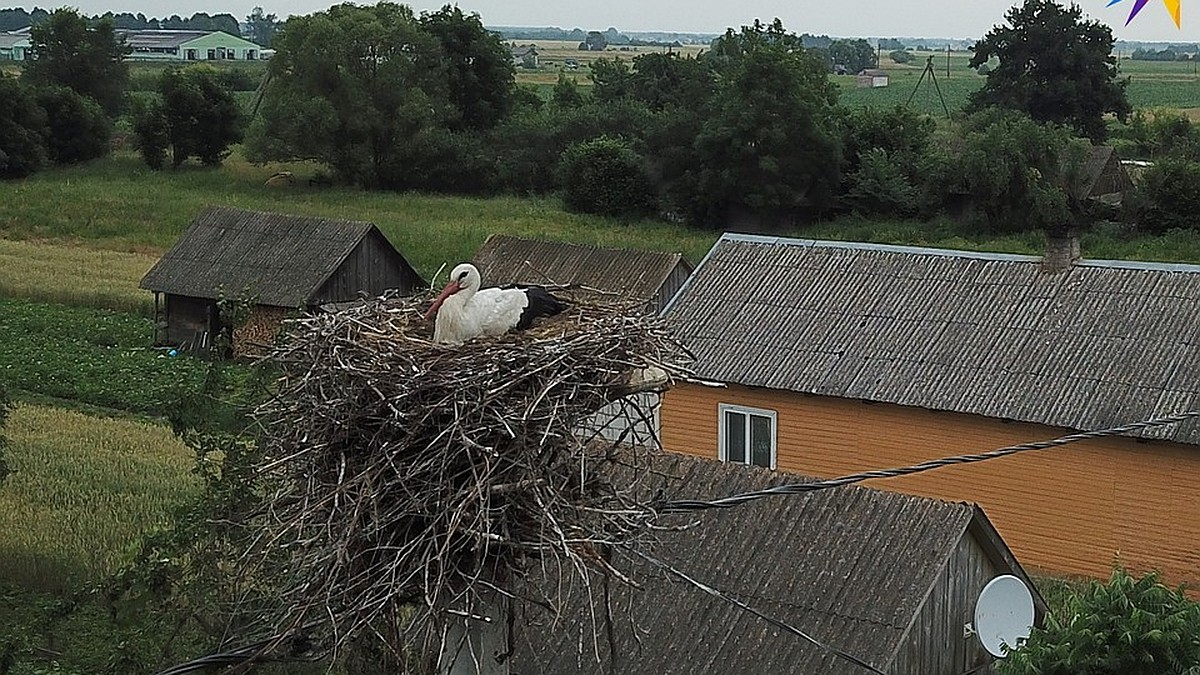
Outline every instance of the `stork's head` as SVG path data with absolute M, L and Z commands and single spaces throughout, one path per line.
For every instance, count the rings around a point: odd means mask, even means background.
M 433 318 L 446 300 L 451 296 L 461 292 L 472 294 L 479 290 L 481 283 L 481 277 L 477 268 L 469 263 L 462 263 L 454 268 L 450 275 L 450 280 L 437 297 L 426 314 L 426 319 Z

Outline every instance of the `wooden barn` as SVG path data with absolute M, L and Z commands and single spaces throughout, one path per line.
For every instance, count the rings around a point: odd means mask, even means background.
M 473 262 L 481 271 L 486 285 L 528 284 L 581 286 L 620 296 L 635 301 L 645 301 L 649 311 L 659 312 L 681 287 L 692 271 L 692 266 L 681 254 L 631 249 L 606 248 L 586 245 L 522 238 L 495 233 L 489 237 L 473 258 Z
M 226 207 L 210 207 L 197 216 L 183 235 L 145 276 L 139 287 L 155 293 L 159 327 L 158 343 L 193 349 L 210 349 L 222 326 L 217 304 L 218 297 L 252 299 L 253 306 L 249 320 L 233 331 L 234 353 L 239 355 L 255 352 L 254 345 L 270 344 L 287 314 L 328 304 L 356 300 L 363 294 L 374 296 L 392 288 L 407 294 L 426 287 L 425 282 L 372 223 L 252 211 Z
M 993 673 L 993 660 L 973 633 L 976 601 L 985 585 L 998 575 L 1014 575 L 1030 586 L 1038 618 L 1046 609 L 1020 565 L 979 507 L 861 488 L 846 488 L 771 499 L 724 510 L 676 516 L 675 525 L 695 525 L 666 533 L 652 555 L 673 568 L 890 675 L 952 675 Z M 611 581 L 608 603 L 596 583 L 593 602 L 578 588 L 559 618 L 538 610 L 526 610 L 515 618 L 512 672 L 522 675 L 575 674 L 670 675 L 768 673 L 865 673 L 870 672 L 648 564 L 635 568 L 640 590 Z M 713 499 L 798 480 L 767 471 L 664 453 L 654 468 L 663 477 L 647 486 L 675 499 Z
M 1109 146 L 1094 146 L 1084 161 L 1080 177 L 1079 198 L 1092 199 L 1110 203 L 1119 203 L 1126 192 L 1133 188 L 1133 183 L 1130 175 L 1113 148 Z
M 1079 430 L 1098 430 L 1200 407 L 1200 266 L 1118 261 L 1080 261 L 1058 273 L 1048 273 L 1037 257 L 726 234 L 718 241 L 666 312 L 695 356 L 694 372 L 710 385 L 684 383 L 663 395 L 660 432 L 666 449 L 822 478 L 1054 438 Z M 1158 568 L 1170 583 L 1200 582 L 1200 423 L 1195 421 L 872 484 L 880 488 L 981 505 L 1025 565 L 1055 573 L 1106 577 L 1116 561 L 1137 573 Z

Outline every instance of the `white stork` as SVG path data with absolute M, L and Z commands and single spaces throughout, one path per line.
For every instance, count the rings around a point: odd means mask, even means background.
M 541 287 L 509 288 L 494 287 L 481 289 L 481 276 L 477 268 L 464 262 L 453 269 L 448 283 L 433 303 L 426 315 L 427 320 L 436 314 L 434 342 L 458 345 L 481 335 L 496 336 L 514 329 L 524 329 L 530 327 L 536 317 L 557 315 L 566 308 L 565 304 Z

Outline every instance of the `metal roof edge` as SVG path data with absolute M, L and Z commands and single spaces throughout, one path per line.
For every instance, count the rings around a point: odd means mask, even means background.
M 1040 262 L 1043 256 L 1035 255 L 1002 253 L 956 249 L 828 240 L 808 239 L 736 233 L 724 233 L 719 241 L 784 246 L 804 246 L 816 248 L 828 248 L 965 258 L 998 261 L 1025 262 Z M 1192 273 L 1200 273 L 1200 264 L 1112 259 L 1084 259 L 1075 262 L 1075 267 L 1085 267 Z

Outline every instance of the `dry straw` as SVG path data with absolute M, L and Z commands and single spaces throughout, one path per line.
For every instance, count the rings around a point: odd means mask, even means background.
M 401 657 L 444 654 L 447 617 L 481 615 L 497 595 L 557 611 L 562 589 L 602 576 L 632 583 L 622 571 L 633 550 L 644 550 L 654 538 L 654 513 L 636 497 L 648 492 L 642 482 L 655 439 L 632 437 L 653 414 L 632 393 L 662 386 L 663 378 L 681 375 L 686 353 L 659 323 L 628 307 L 594 300 L 575 300 L 567 312 L 527 331 L 450 347 L 431 343 L 431 325 L 422 318 L 429 298 L 384 298 L 297 320 L 272 358 L 283 371 L 277 397 L 260 410 L 266 460 L 259 469 L 270 491 L 261 531 L 242 566 L 247 583 L 276 597 L 265 616 L 273 635 L 290 635 L 302 626 L 333 652 L 372 635 Z M 598 431 L 596 417 L 600 412 L 610 424 Z M 618 485 L 611 480 L 617 474 L 633 479 Z M 521 583 L 533 572 L 539 583 Z M 652 448 L 629 452 L 630 444 Z

